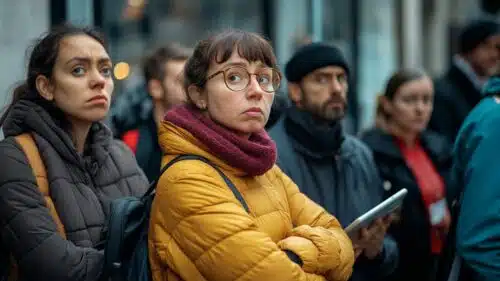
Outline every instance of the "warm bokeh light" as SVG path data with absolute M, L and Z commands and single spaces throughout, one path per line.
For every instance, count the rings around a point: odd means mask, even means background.
M 129 0 L 128 3 L 129 6 L 136 7 L 142 7 L 145 3 L 145 1 L 143 0 Z
M 128 63 L 124 62 L 120 62 L 116 64 L 114 68 L 114 76 L 119 80 L 123 80 L 127 78 L 129 76 L 130 72 L 130 67 Z

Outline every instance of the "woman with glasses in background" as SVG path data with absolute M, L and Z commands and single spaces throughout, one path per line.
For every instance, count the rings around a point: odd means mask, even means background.
M 159 130 L 159 140 L 164 153 L 163 166 L 180 155 L 196 155 L 206 158 L 211 164 L 196 159 L 176 162 L 160 177 L 151 214 L 149 241 L 151 267 L 154 280 L 215 280 L 219 281 L 232 280 L 349 280 L 354 260 L 352 244 L 336 219 L 301 193 L 297 187 L 276 165 L 276 146 L 264 129 L 276 91 L 280 86 L 281 77 L 272 48 L 268 42 L 258 35 L 242 31 L 227 31 L 199 42 L 185 68 L 185 88 L 189 98 L 189 104 L 175 108 L 167 113 Z M 214 166 L 226 176 L 236 189 L 234 193 Z
M 450 224 L 450 218 L 449 205 L 446 198 L 450 186 L 447 175 L 451 166 L 451 147 L 444 137 L 426 130 L 433 108 L 433 97 L 434 93 L 432 80 L 423 72 L 415 70 L 400 70 L 389 79 L 384 93 L 379 100 L 385 123 L 384 128 L 375 128 L 363 134 L 362 138 L 372 150 L 380 175 L 384 182 L 386 198 L 403 188 L 408 189 L 408 193 L 401 211 L 400 218 L 391 225 L 389 232 L 397 241 L 400 251 L 399 266 L 395 280 L 434 280 L 437 261 L 443 250 L 445 240 Z

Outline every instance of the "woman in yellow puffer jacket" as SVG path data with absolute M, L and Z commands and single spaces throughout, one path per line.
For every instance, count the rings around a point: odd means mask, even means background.
M 275 164 L 277 147 L 264 130 L 275 93 L 279 86 L 281 77 L 272 48 L 269 43 L 257 34 L 241 31 L 231 30 L 199 42 L 185 67 L 185 86 L 189 103 L 169 111 L 159 129 L 159 142 L 164 153 L 163 166 L 179 155 L 187 154 L 205 157 L 228 177 L 242 195 L 249 211 L 245 210 L 242 204 L 233 194 L 221 176 L 213 167 L 199 160 L 183 160 L 172 165 L 160 178 L 152 208 L 149 235 L 149 256 L 154 280 L 217 281 L 240 280 L 272 281 L 313 280 L 345 281 L 350 278 L 354 261 L 354 254 L 351 242 L 335 218 L 300 192 L 298 188 Z

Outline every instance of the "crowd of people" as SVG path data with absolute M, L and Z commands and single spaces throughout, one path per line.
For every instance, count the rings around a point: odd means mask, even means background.
M 347 134 L 342 124 L 347 112 L 347 98 L 353 70 L 338 47 L 326 42 L 312 42 L 299 47 L 281 70 L 271 44 L 259 34 L 240 30 L 225 30 L 203 39 L 190 48 L 174 43 L 158 48 L 143 60 L 144 84 L 113 99 L 113 66 L 104 38 L 95 29 L 64 25 L 44 34 L 31 51 L 26 78 L 17 88 L 0 121 L 5 138 L 0 145 L 0 280 L 113 280 L 105 264 L 111 203 L 118 198 L 143 195 L 152 181 L 157 185 L 149 216 L 148 252 L 150 280 L 220 280 L 326 280 L 330 281 L 407 280 L 423 281 L 468 280 L 500 280 L 500 190 L 500 177 L 494 164 L 500 133 L 495 126 L 500 110 L 500 25 L 492 20 L 472 20 L 459 34 L 458 50 L 447 73 L 434 79 L 421 69 L 400 69 L 391 76 L 378 100 L 375 126 L 356 135 Z M 409 191 L 399 209 L 361 229 L 356 235 L 348 235 L 344 230 L 353 220 L 405 187 Z M 193 155 L 199 158 L 173 162 L 182 155 Z M 161 172 L 171 162 L 173 167 Z

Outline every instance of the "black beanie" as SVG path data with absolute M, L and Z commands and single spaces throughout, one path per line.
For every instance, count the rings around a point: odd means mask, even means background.
M 335 46 L 322 43 L 312 43 L 307 45 L 300 47 L 295 53 L 286 65 L 285 70 L 285 75 L 288 81 L 293 82 L 298 82 L 306 75 L 319 68 L 330 66 L 338 66 L 344 68 L 347 74 L 349 74 L 349 68 L 347 62 L 340 49 Z
M 459 35 L 458 42 L 458 51 L 463 54 L 471 51 L 477 47 L 480 44 L 492 36 L 500 34 L 500 28 L 499 24 L 495 21 L 491 20 L 474 20 L 465 26 L 462 30 Z

